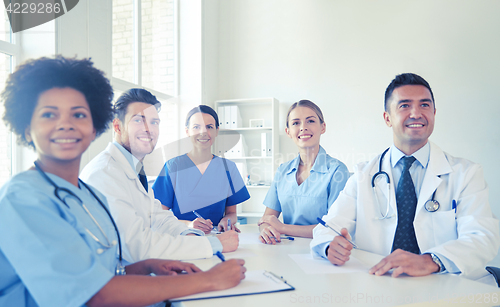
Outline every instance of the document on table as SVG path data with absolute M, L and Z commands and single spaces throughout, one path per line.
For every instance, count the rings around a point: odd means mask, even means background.
M 244 246 L 240 246 L 236 251 L 227 253 L 224 253 L 226 260 L 231 259 L 243 259 L 256 256 L 256 254 L 251 250 L 253 249 L 242 247 Z M 214 257 L 216 257 L 215 254 Z
M 288 254 L 306 274 L 334 274 L 356 272 L 367 272 L 369 269 L 369 267 L 359 260 L 353 257 L 350 257 L 350 260 L 342 266 L 337 266 L 330 263 L 327 259 L 321 258 L 316 258 L 309 254 Z
M 233 288 L 224 290 L 201 293 L 170 300 L 171 302 L 217 298 L 226 297 L 247 295 L 267 293 L 283 291 L 296 290 L 293 286 L 289 285 L 286 281 L 272 273 L 264 270 L 257 271 L 249 271 L 245 273 L 245 279 L 242 280 L 240 284 Z
M 259 233 L 239 233 L 239 245 L 256 244 L 264 244 L 260 241 L 259 237 Z

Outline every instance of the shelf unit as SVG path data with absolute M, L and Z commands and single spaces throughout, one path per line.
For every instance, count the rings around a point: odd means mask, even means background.
M 238 216 L 246 217 L 249 223 L 255 223 L 262 215 L 265 209 L 263 202 L 274 176 L 276 170 L 278 166 L 277 155 L 279 151 L 279 134 L 278 130 L 279 116 L 279 101 L 274 98 L 255 98 L 253 99 L 241 99 L 221 100 L 215 101 L 215 109 L 221 118 L 220 121 L 226 120 L 225 114 L 221 114 L 225 107 L 236 106 L 238 107 L 241 119 L 236 128 L 226 129 L 220 127 L 218 136 L 216 139 L 213 153 L 220 156 L 227 156 L 228 159 L 236 163 L 245 182 L 247 182 L 247 175 L 250 175 L 250 182 L 257 183 L 261 185 L 247 185 L 251 198 L 238 206 L 237 212 Z M 270 145 L 271 152 L 263 156 L 262 150 L 263 144 L 263 138 L 262 133 L 266 133 L 266 138 L 271 137 Z M 245 148 L 244 152 L 240 154 L 228 154 L 231 150 L 236 148 L 240 139 L 244 140 Z M 250 119 L 263 119 L 263 127 L 250 127 Z

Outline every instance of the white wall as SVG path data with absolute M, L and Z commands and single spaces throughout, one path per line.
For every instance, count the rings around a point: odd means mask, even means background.
M 16 67 L 29 59 L 38 58 L 44 56 L 54 56 L 56 47 L 55 31 L 55 21 L 51 21 L 38 26 L 16 33 L 16 39 L 21 48 L 22 52 L 16 62 Z M 26 147 L 26 146 L 15 143 L 13 153 L 13 166 L 12 173 L 15 174 L 30 168 L 37 157 L 33 149 Z M 13 135 L 13 140 L 16 138 Z
M 112 57 L 111 53 L 112 19 L 112 1 L 88 0 L 81 0 L 71 11 L 56 19 L 56 53 L 69 57 L 76 57 L 79 59 L 90 57 L 94 63 L 94 66 L 104 72 L 108 78 L 111 77 L 111 61 Z M 103 150 L 112 138 L 112 132 L 109 130 L 96 139 L 82 156 L 81 169 L 96 155 Z
M 395 75 L 404 72 L 414 72 L 424 77 L 433 89 L 437 107 L 436 124 L 431 140 L 451 154 L 467 158 L 483 165 L 486 179 L 490 187 L 490 202 L 496 215 L 500 216 L 500 167 L 496 159 L 500 150 L 500 127 L 497 123 L 500 108 L 500 0 L 424 0 L 416 1 L 386 0 L 382 1 L 360 0 L 348 1 L 324 0 L 220 0 L 219 16 L 218 99 L 226 99 L 274 96 L 281 101 L 280 109 L 283 129 L 285 113 L 290 104 L 301 99 L 310 99 L 321 107 L 327 121 L 327 132 L 322 138 L 322 144 L 329 153 L 343 161 L 351 170 L 355 163 L 371 158 L 390 145 L 392 140 L 392 130 L 386 127 L 382 119 L 384 90 Z M 282 132 L 280 148 L 284 154 L 294 154 L 297 148 Z

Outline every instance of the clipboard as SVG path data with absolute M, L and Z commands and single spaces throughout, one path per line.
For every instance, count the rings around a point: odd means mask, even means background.
M 259 294 L 287 291 L 295 290 L 295 288 L 286 282 L 283 278 L 278 276 L 273 273 L 263 270 L 257 271 L 249 271 L 245 273 L 245 279 L 242 280 L 240 284 L 235 287 L 229 289 L 202 293 L 191 295 L 169 300 L 171 302 L 175 302 L 208 299 L 218 298 L 239 296 Z

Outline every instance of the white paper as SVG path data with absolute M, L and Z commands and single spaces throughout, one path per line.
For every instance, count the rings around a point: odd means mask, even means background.
M 209 298 L 214 298 L 230 296 L 235 296 L 245 294 L 257 294 L 261 293 L 274 292 L 282 290 L 291 289 L 292 287 L 263 269 L 258 271 L 247 271 L 245 274 L 245 279 L 242 280 L 240 284 L 233 288 L 224 290 L 201 293 L 170 300 L 171 302 L 196 299 Z
M 239 236 L 239 245 L 256 244 L 264 244 L 260 241 L 259 237 L 259 233 L 240 233 Z
M 236 251 L 222 254 L 224 255 L 226 260 L 233 259 L 243 259 L 256 256 L 256 254 L 249 248 L 241 247 L 240 245 Z
M 367 272 L 369 269 L 369 267 L 359 260 L 351 256 L 349 261 L 342 266 L 337 266 L 332 264 L 327 260 L 323 258 L 315 258 L 310 254 L 288 254 L 306 274 L 334 274 L 356 272 Z

